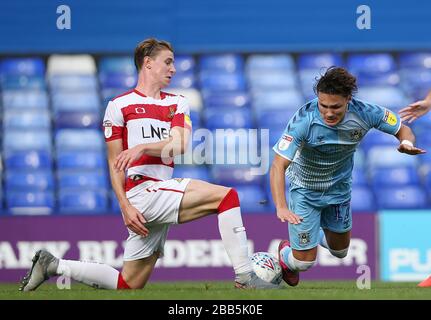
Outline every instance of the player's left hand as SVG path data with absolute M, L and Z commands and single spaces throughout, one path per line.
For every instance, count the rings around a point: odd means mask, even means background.
M 416 147 L 405 144 L 400 144 L 398 148 L 398 151 L 402 153 L 405 153 L 411 155 L 423 154 L 427 151 Z
M 138 145 L 134 147 L 123 151 L 118 155 L 114 164 L 114 167 L 116 170 L 123 171 L 129 168 L 132 163 L 137 160 L 142 156 L 143 152 L 141 145 Z

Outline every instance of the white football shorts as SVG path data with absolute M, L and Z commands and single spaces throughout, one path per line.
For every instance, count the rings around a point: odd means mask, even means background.
M 145 225 L 149 230 L 149 234 L 146 238 L 141 236 L 128 229 L 129 236 L 126 242 L 123 261 L 132 261 L 148 257 L 158 251 L 162 257 L 165 243 L 170 225 L 178 223 L 178 217 L 181 201 L 190 179 L 186 178 L 182 179 L 177 178 L 158 182 L 152 181 L 147 181 L 140 184 L 127 192 L 126 195 L 131 204 L 143 214 L 147 222 Z

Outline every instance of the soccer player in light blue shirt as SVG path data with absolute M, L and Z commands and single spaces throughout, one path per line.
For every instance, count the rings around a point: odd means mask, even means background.
M 424 153 L 424 150 L 414 147 L 415 137 L 410 128 L 402 124 L 398 115 L 383 107 L 353 98 L 353 94 L 357 91 L 356 80 L 346 69 L 331 66 L 316 84 L 315 89 L 318 98 L 307 103 L 298 110 L 290 120 L 283 134 L 273 148 L 276 154 L 271 167 L 270 176 L 271 191 L 277 212 L 277 216 L 282 222 L 289 221 L 289 241 L 283 240 L 279 246 L 279 258 L 283 271 L 283 278 L 291 287 L 299 283 L 299 271 L 306 271 L 315 263 L 318 243 L 328 249 L 335 257 L 344 258 L 348 252 L 352 222 L 350 205 L 351 191 L 351 179 L 354 153 L 358 144 L 368 131 L 373 128 L 395 136 L 400 142 L 398 152 L 414 155 Z M 288 207 L 285 195 L 285 172 L 290 181 Z

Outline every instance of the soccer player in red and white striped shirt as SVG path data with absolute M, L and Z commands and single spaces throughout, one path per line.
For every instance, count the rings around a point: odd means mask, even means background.
M 39 251 L 33 260 L 33 266 L 23 283 L 22 290 L 26 291 L 35 290 L 47 277 L 55 275 L 67 275 L 76 280 L 98 288 L 118 289 L 143 288 L 148 280 L 158 258 L 162 253 L 169 225 L 188 222 L 212 214 L 218 214 L 218 222 L 220 234 L 235 271 L 235 287 L 240 288 L 270 288 L 277 287 L 261 280 L 254 274 L 248 252 L 247 239 L 242 220 L 238 195 L 234 189 L 192 179 L 173 179 L 173 156 L 184 153 L 191 133 L 188 102 L 184 97 L 166 93 L 160 90 L 168 85 L 175 73 L 173 49 L 169 43 L 148 38 L 135 48 L 135 64 L 138 71 L 138 82 L 136 88 L 110 101 L 107 107 L 104 120 L 104 133 L 108 151 L 108 159 L 112 185 L 118 199 L 125 224 L 129 231 L 124 254 L 124 265 L 121 273 L 108 265 L 78 261 L 60 260 L 45 251 Z

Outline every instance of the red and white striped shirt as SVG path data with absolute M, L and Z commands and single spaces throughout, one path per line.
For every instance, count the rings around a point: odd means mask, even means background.
M 109 101 L 105 114 L 103 125 L 105 138 L 106 142 L 122 138 L 123 148 L 125 150 L 140 144 L 152 143 L 161 141 L 169 138 L 170 130 L 175 126 L 191 129 L 191 125 L 189 108 L 187 100 L 183 96 L 170 94 L 163 92 L 160 93 L 162 99 L 156 99 L 146 96 L 135 89 L 127 92 Z M 165 158 L 150 156 L 144 154 L 140 159 L 132 163 L 127 172 L 127 176 L 141 175 L 145 178 L 137 181 L 128 178 L 126 182 L 126 191 L 128 191 L 141 182 L 148 180 L 167 180 L 172 178 L 174 165 L 173 158 Z

